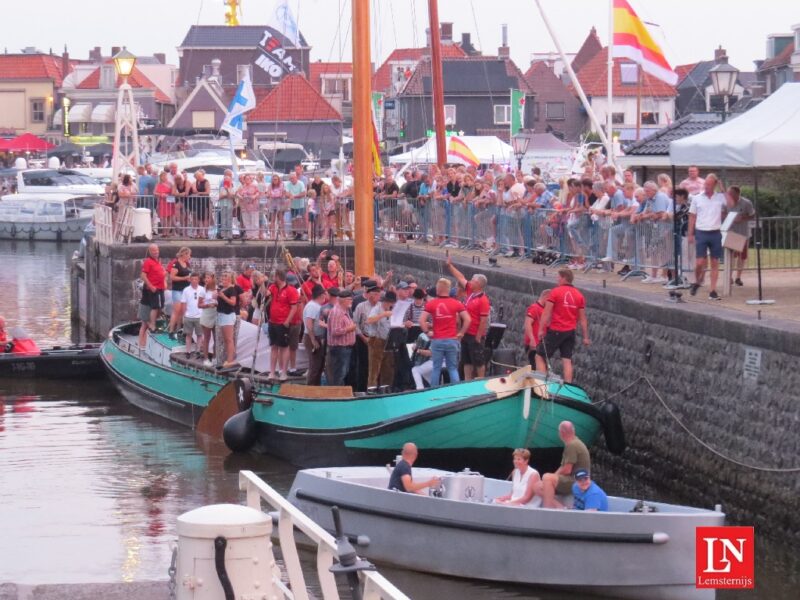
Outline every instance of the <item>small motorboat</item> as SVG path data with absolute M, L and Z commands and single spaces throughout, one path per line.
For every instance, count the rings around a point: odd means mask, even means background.
M 74 345 L 66 347 L 58 346 L 42 349 L 39 355 L 0 352 L 0 378 L 32 378 L 55 379 L 97 378 L 104 376 L 105 372 L 100 356 L 100 344 L 91 344 Z
M 331 506 L 339 507 L 350 539 L 360 541 L 359 553 L 376 562 L 419 571 L 474 579 L 569 589 L 581 593 L 625 598 L 690 599 L 714 599 L 714 589 L 695 589 L 695 529 L 700 526 L 722 526 L 726 518 L 719 506 L 712 510 L 619 497 L 609 497 L 609 512 L 590 512 L 519 507 L 493 503 L 492 499 L 511 492 L 511 482 L 487 478 L 473 471 L 456 472 L 414 467 L 415 481 L 441 477 L 443 485 L 426 496 L 389 490 L 389 466 L 320 468 L 301 470 L 295 477 L 288 500 L 329 531 L 333 530 Z

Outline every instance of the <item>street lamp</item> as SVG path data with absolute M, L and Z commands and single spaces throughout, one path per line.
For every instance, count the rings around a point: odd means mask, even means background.
M 522 170 L 522 160 L 526 153 L 530 142 L 530 136 L 524 132 L 520 132 L 511 138 L 514 155 L 517 160 L 517 166 L 518 170 Z
M 132 88 L 128 82 L 128 78 L 132 73 L 135 67 L 136 57 L 124 48 L 113 57 L 115 68 L 122 81 L 118 91 L 112 157 L 112 182 L 117 183 L 118 177 L 121 172 L 134 172 L 140 161 L 139 150 L 137 112 L 133 97 Z
M 723 96 L 724 100 L 724 107 L 722 117 L 724 123 L 729 107 L 729 98 L 734 92 L 738 77 L 739 70 L 726 62 L 720 62 L 710 69 L 709 74 L 711 78 L 714 94 L 718 96 Z

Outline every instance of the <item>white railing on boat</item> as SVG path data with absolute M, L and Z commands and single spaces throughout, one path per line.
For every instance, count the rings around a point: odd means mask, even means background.
M 296 600 L 310 600 L 295 540 L 295 528 L 307 536 L 317 547 L 316 565 L 317 575 L 324 600 L 339 600 L 340 597 L 334 575 L 329 570 L 338 556 L 335 538 L 312 520 L 251 471 L 244 470 L 239 472 L 239 489 L 246 492 L 246 505 L 252 508 L 262 510 L 262 500 L 278 513 L 278 536 L 289 585 L 281 586 L 285 598 Z M 359 576 L 362 583 L 363 600 L 409 600 L 407 596 L 376 571 L 360 571 Z

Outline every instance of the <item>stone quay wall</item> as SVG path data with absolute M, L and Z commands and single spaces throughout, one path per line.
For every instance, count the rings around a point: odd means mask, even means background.
M 611 493 L 675 501 L 709 508 L 720 502 L 732 523 L 756 525 L 758 531 L 776 537 L 800 535 L 800 518 L 795 507 L 800 493 L 800 473 L 774 473 L 741 466 L 720 458 L 692 438 L 670 415 L 642 377 L 647 377 L 665 403 L 693 434 L 717 451 L 747 465 L 786 468 L 800 465 L 800 325 L 788 321 L 758 321 L 742 313 L 695 303 L 676 305 L 628 290 L 624 296 L 584 282 L 576 281 L 587 300 L 592 346 L 578 348 L 575 355 L 576 379 L 597 401 L 613 399 L 621 408 L 629 448 L 620 457 L 609 454 L 601 442 L 593 448 L 596 479 Z M 89 247 L 85 262 L 73 272 L 73 308 L 93 333 L 102 337 L 118 323 L 136 319 L 139 296 L 136 285 L 147 245 L 105 246 L 94 243 Z M 504 322 L 509 326 L 502 345 L 518 349 L 517 364 L 526 363 L 521 347 L 525 309 L 542 289 L 555 286 L 555 274 L 530 265 L 494 269 L 456 260 L 456 264 L 468 277 L 478 269 L 489 277 L 489 293 L 496 311 L 502 308 Z M 160 242 L 161 258 L 166 262 L 183 244 L 193 249 L 193 265 L 199 270 L 238 269 L 245 260 L 270 268 L 276 252 L 272 244 Z M 409 272 L 430 285 L 441 275 L 449 276 L 442 255 L 383 245 L 375 249 L 377 271 L 392 269 L 397 277 Z M 317 256 L 322 248 L 298 244 L 288 244 L 294 257 Z M 349 244 L 335 248 L 347 268 L 353 265 L 353 246 Z
M 611 455 L 601 442 L 592 449 L 597 481 L 610 480 L 608 492 L 645 498 L 657 490 L 658 498 L 709 508 L 720 502 L 731 523 L 754 525 L 758 531 L 776 537 L 800 534 L 797 500 L 800 495 L 800 473 L 772 473 L 739 466 L 721 458 L 699 444 L 670 415 L 642 377 L 647 377 L 670 410 L 700 439 L 721 453 L 748 465 L 789 468 L 800 465 L 800 331 L 796 323 L 760 323 L 730 311 L 708 314 L 708 306 L 671 304 L 651 297 L 622 296 L 603 290 L 601 286 L 582 287 L 579 276 L 576 282 L 586 297 L 591 347 L 578 346 L 574 359 L 576 379 L 596 401 L 612 399 L 621 409 L 629 449 L 620 456 Z M 453 260 L 466 277 L 480 270 L 489 278 L 488 292 L 496 312 L 501 308 L 508 328 L 502 345 L 518 349 L 517 364 L 527 363 L 522 348 L 523 326 L 526 308 L 542 290 L 556 285 L 556 273 L 526 264 L 523 268 L 491 268 Z M 449 273 L 441 257 L 412 251 L 387 251 L 377 254 L 379 270 L 394 269 L 395 276 L 410 273 L 428 283 Z

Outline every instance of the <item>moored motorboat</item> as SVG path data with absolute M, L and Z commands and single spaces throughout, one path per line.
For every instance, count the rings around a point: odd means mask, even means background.
M 488 473 L 497 473 L 514 447 L 527 447 L 533 451 L 532 463 L 541 469 L 557 466 L 563 446 L 556 433 L 559 421 L 572 420 L 580 438 L 591 446 L 603 430 L 611 447 L 621 452 L 624 444 L 618 412 L 610 403 L 599 409 L 581 387 L 556 381 L 546 381 L 526 367 L 509 375 L 399 393 L 368 395 L 354 393 L 350 387 L 316 387 L 303 385 L 301 381 L 274 382 L 258 372 L 268 365 L 269 348 L 255 326 L 241 322 L 236 359 L 246 368 L 224 371 L 206 366 L 182 352 L 183 347 L 164 333 L 148 334 L 147 346 L 141 353 L 137 342 L 138 322 L 114 328 L 103 346 L 102 359 L 121 393 L 134 405 L 188 426 L 196 426 L 207 406 L 226 384 L 237 379 L 248 381 L 252 393 L 241 401 L 247 431 L 242 435 L 255 440 L 254 450 L 274 455 L 300 466 L 382 464 L 394 457 L 398 448 L 411 439 L 425 452 L 429 464 L 446 467 L 466 461 Z M 254 353 L 258 356 L 255 371 L 249 369 Z M 226 439 L 232 448 L 241 449 L 242 444 Z M 252 338 L 261 344 L 256 353 Z M 298 366 L 302 367 L 302 355 L 298 356 Z
M 80 241 L 88 224 L 92 221 L 94 213 L 94 205 L 102 199 L 98 196 L 77 195 L 69 193 L 55 193 L 23 192 L 3 196 L 0 200 L 0 239 L 26 239 L 40 241 Z
M 289 493 L 289 500 L 327 530 L 332 530 L 330 506 L 338 506 L 347 525 L 347 536 L 367 542 L 358 550 L 372 560 L 414 570 L 474 579 L 566 588 L 580 592 L 624 598 L 689 599 L 714 597 L 714 590 L 695 588 L 695 529 L 699 526 L 722 526 L 726 517 L 718 507 L 713 510 L 610 496 L 608 513 L 521 507 L 491 503 L 492 499 L 510 492 L 511 483 L 471 473 L 457 473 L 414 467 L 414 479 L 442 478 L 445 487 L 442 496 L 401 493 L 388 489 L 390 470 L 386 467 L 327 467 L 299 471 Z M 426 463 L 426 452 L 420 452 L 420 461 Z
M 71 346 L 58 346 L 42 349 L 39 355 L 9 353 L 0 353 L 0 377 L 7 378 L 78 379 L 102 377 L 105 373 L 100 357 L 100 344 L 82 344 Z

